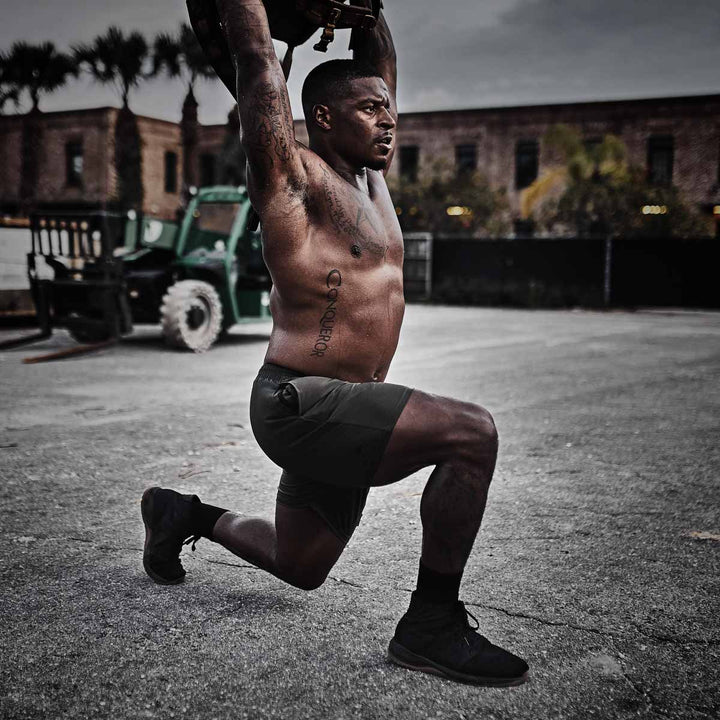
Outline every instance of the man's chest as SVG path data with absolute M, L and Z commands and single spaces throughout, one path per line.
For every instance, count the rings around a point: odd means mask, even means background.
M 371 191 L 367 193 L 358 190 L 324 172 L 316 203 L 316 220 L 323 224 L 325 232 L 334 235 L 336 248 L 340 249 L 344 246 L 351 257 L 371 263 L 381 261 L 393 263 L 402 260 L 403 243 L 400 228 L 395 211 L 387 191 Z

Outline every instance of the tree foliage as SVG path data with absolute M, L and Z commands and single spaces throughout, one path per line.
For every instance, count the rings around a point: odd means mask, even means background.
M 95 38 L 90 44 L 73 45 L 73 51 L 79 66 L 86 69 L 96 81 L 102 84 L 112 86 L 122 100 L 123 106 L 128 106 L 129 92 L 149 76 L 149 68 L 150 54 L 148 44 L 142 34 L 136 31 L 125 35 L 121 29 L 112 25 L 106 33 Z
M 147 42 L 140 32 L 134 31 L 126 35 L 119 27 L 111 26 L 104 35 L 97 36 L 90 44 L 77 45 L 73 48 L 78 64 L 87 70 L 95 80 L 102 84 L 112 86 L 121 98 L 122 104 L 115 127 L 115 162 L 118 184 L 117 199 L 122 207 L 141 206 L 144 194 L 142 180 L 142 143 L 136 117 L 129 108 L 129 93 L 150 75 L 150 50 Z
M 521 196 L 521 211 L 524 217 L 533 217 L 543 227 L 554 232 L 566 230 L 580 236 L 600 234 L 630 237 L 643 235 L 687 237 L 705 234 L 706 230 L 699 216 L 684 199 L 676 187 L 652 184 L 648 181 L 644 169 L 629 164 L 626 147 L 621 139 L 607 134 L 599 142 L 591 143 L 584 141 L 579 130 L 558 124 L 549 130 L 543 140 L 560 161 L 546 170 Z
M 414 181 L 401 177 L 388 178 L 389 187 L 403 231 L 429 231 L 435 233 L 489 234 L 494 235 L 507 233 L 507 202 L 504 192 L 492 189 L 484 175 L 479 172 L 458 173 L 448 162 L 436 161 Z
M 20 90 L 12 76 L 12 67 L 9 61 L 9 54 L 4 52 L 0 52 L 0 115 L 4 112 L 5 107 L 7 103 L 12 102 L 17 107 L 19 102 Z
M 0 75 L 0 108 L 9 98 L 19 102 L 24 92 L 28 94 L 33 112 L 38 110 L 41 97 L 46 94 L 51 94 L 66 84 L 68 77 L 77 75 L 77 64 L 72 56 L 57 50 L 52 41 L 36 44 L 20 41 L 14 43 L 8 53 L 2 55 Z
M 191 27 L 187 23 L 182 23 L 177 34 L 165 33 L 159 34 L 154 41 L 153 52 L 153 75 L 163 73 L 172 78 L 179 78 L 186 84 L 188 93 L 192 93 L 198 78 L 212 79 L 217 77 L 212 66 L 208 61 Z

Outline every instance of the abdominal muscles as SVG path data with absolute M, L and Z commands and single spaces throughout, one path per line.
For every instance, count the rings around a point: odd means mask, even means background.
M 384 380 L 397 345 L 404 309 L 401 269 L 386 264 L 375 268 L 352 272 L 331 268 L 321 282 L 314 283 L 313 292 L 304 282 L 302 287 L 274 288 L 271 297 L 271 310 L 274 323 L 266 360 L 311 375 L 318 375 L 359 382 Z

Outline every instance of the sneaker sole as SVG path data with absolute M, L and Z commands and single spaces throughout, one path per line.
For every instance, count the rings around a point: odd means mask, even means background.
M 141 500 L 141 513 L 145 530 L 145 537 L 143 557 L 143 566 L 148 576 L 155 582 L 162 585 L 176 585 L 184 581 L 184 574 L 176 579 L 166 579 L 156 573 L 150 566 L 147 557 L 147 549 L 150 542 L 152 532 L 149 525 L 154 513 L 153 497 L 156 491 L 161 489 L 158 487 L 152 487 L 145 490 Z
M 528 671 L 519 676 L 512 678 L 485 677 L 465 674 L 440 665 L 429 659 L 410 651 L 393 639 L 390 642 L 388 650 L 388 660 L 404 668 L 435 675 L 452 680 L 475 685 L 500 688 L 519 686 L 529 681 Z

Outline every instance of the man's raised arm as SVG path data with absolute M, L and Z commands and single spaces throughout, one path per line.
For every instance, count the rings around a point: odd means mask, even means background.
M 283 71 L 274 49 L 265 8 L 261 0 L 215 0 L 237 77 L 237 95 L 241 128 L 241 140 L 249 163 L 253 193 L 261 199 L 286 186 L 288 179 L 301 179 L 305 173 L 296 145 L 292 114 Z M 258 210 L 262 216 L 262 206 Z
M 353 30 L 351 44 L 354 59 L 364 61 L 379 71 L 388 88 L 390 96 L 390 112 L 397 123 L 397 110 L 396 99 L 397 77 L 396 54 L 391 34 L 383 12 L 381 11 L 375 28 L 369 31 L 358 29 Z M 386 172 L 390 165 L 392 156 L 387 163 Z
M 383 12 L 381 11 L 375 28 L 371 30 L 353 29 L 351 44 L 353 52 L 353 58 L 366 62 L 378 70 L 384 79 L 391 95 L 391 102 L 395 102 L 397 79 L 396 56 L 393 40 Z

